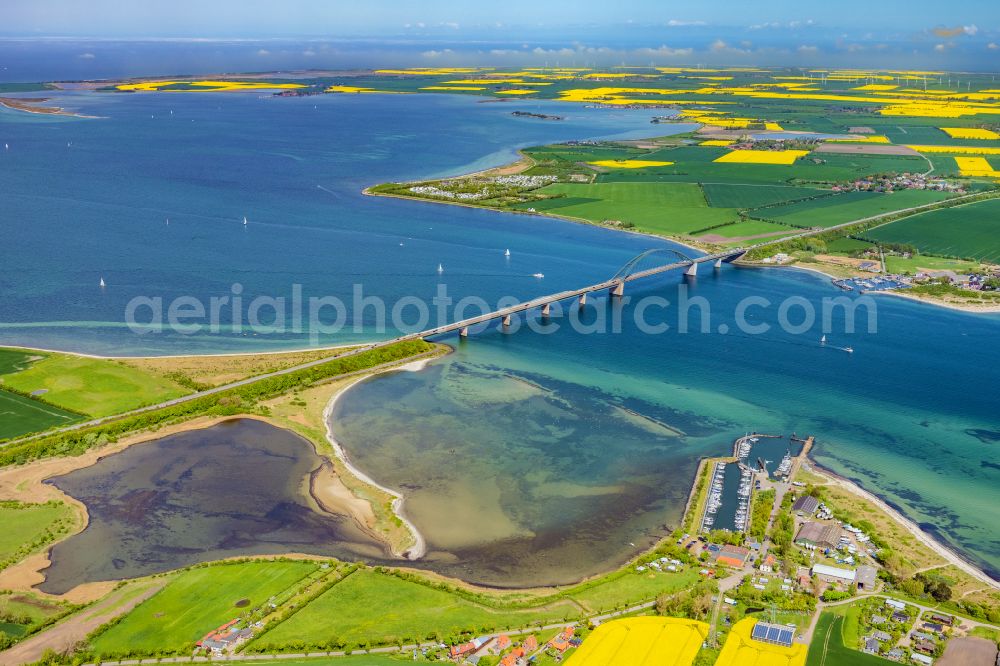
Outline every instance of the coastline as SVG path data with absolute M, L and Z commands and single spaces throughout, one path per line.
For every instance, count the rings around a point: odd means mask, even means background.
M 877 495 L 865 489 L 852 480 L 842 476 L 816 462 L 813 458 L 806 456 L 813 473 L 827 478 L 832 483 L 869 502 L 884 512 L 893 520 L 918 539 L 918 541 L 946 560 L 947 564 L 954 565 L 969 575 L 992 588 L 1000 591 L 1000 583 L 976 565 L 963 557 L 948 545 L 941 542 L 931 534 L 923 530 L 912 520 Z
M 324 410 L 322 417 L 326 427 L 326 437 L 338 459 L 351 474 L 364 483 L 394 497 L 391 506 L 394 514 L 409 531 L 413 539 L 414 544 L 401 553 L 393 552 L 396 556 L 411 560 L 421 559 L 426 553 L 426 541 L 420 532 L 404 513 L 403 507 L 405 499 L 401 493 L 380 484 L 355 466 L 351 461 L 343 447 L 333 434 L 331 416 L 336 403 L 348 390 L 375 374 L 356 379 L 340 389 L 331 397 Z M 433 358 L 416 360 L 391 370 L 396 371 L 405 371 L 416 372 L 422 370 Z
M 7 108 L 14 111 L 46 116 L 63 116 L 90 119 L 96 119 L 101 117 L 88 115 L 67 111 L 61 107 L 56 107 L 32 106 L 33 103 L 42 103 L 50 100 L 47 98 L 25 98 L 25 99 L 5 97 L 0 97 L 0 106 Z
M 981 307 L 968 306 L 960 304 L 934 300 L 900 292 L 899 290 L 885 290 L 879 291 L 864 292 L 868 295 L 884 295 L 907 299 L 915 302 L 942 307 L 958 311 L 975 314 L 996 314 L 1000 313 L 1000 304 L 994 305 L 985 305 Z
M 151 356 L 109 356 L 79 352 L 29 346 L 20 344 L 0 344 L 0 349 L 6 349 L 67 355 L 100 360 L 112 360 L 131 361 L 147 359 L 168 359 L 238 357 L 291 354 L 314 352 L 332 351 L 365 346 L 372 342 L 358 342 L 331 346 L 298 348 L 278 350 L 197 354 L 174 354 Z
M 605 229 L 621 233 L 644 237 L 662 242 L 675 243 L 701 254 L 708 254 L 710 250 L 693 245 L 689 242 L 672 237 L 663 236 L 647 232 L 620 228 L 595 222 L 590 220 L 540 211 L 531 212 L 517 209 L 503 210 L 496 208 L 461 202 L 389 193 L 373 192 L 370 187 L 362 189 L 362 194 L 367 196 L 391 198 L 402 200 L 462 207 L 499 213 L 506 213 L 530 216 L 556 219 L 568 222 Z M 465 174 L 454 178 L 471 176 L 475 174 Z

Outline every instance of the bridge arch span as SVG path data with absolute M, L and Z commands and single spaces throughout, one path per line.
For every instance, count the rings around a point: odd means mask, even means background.
M 624 264 L 621 269 L 610 278 L 610 280 L 622 280 L 626 279 L 635 272 L 637 267 L 642 261 L 651 256 L 659 254 L 676 257 L 684 261 L 693 262 L 694 259 L 675 249 L 671 248 L 651 248 L 637 255 Z

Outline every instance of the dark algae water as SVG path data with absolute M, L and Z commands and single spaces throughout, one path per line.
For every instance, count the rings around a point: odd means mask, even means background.
M 195 563 L 243 555 L 298 552 L 341 557 L 386 557 L 382 545 L 360 529 L 350 518 L 323 512 L 307 499 L 308 476 L 323 463 L 309 442 L 291 432 L 253 419 L 238 419 L 132 446 L 93 465 L 50 480 L 55 486 L 86 504 L 91 520 L 83 532 L 54 546 L 42 590 L 60 594 L 83 582 L 131 578 L 167 571 Z

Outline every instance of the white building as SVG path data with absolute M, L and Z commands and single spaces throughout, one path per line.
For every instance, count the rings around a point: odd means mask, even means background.
M 831 579 L 848 583 L 853 583 L 855 579 L 856 573 L 852 570 L 839 568 L 821 564 L 814 564 L 811 571 L 812 574 L 826 579 Z

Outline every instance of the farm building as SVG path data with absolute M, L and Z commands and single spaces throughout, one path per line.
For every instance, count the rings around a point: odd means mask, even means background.
M 743 547 L 730 545 L 724 545 L 718 552 L 715 558 L 715 562 L 719 564 L 735 567 L 742 567 L 745 563 L 750 553 L 749 549 Z
M 807 515 L 813 515 L 818 508 L 819 502 L 816 498 L 810 495 L 805 495 L 799 498 L 792 504 L 792 510 L 796 512 L 801 512 Z
M 855 582 L 856 572 L 852 570 L 839 568 L 821 564 L 815 564 L 812 568 L 812 574 L 824 580 L 831 581 L 851 583 Z
M 864 590 L 869 591 L 875 589 L 877 578 L 877 570 L 873 567 L 869 565 L 860 565 L 856 571 L 856 580 L 859 590 Z
M 841 534 L 841 529 L 835 523 L 806 522 L 801 527 L 795 539 L 796 543 L 822 549 L 831 548 L 835 548 L 839 541 Z

